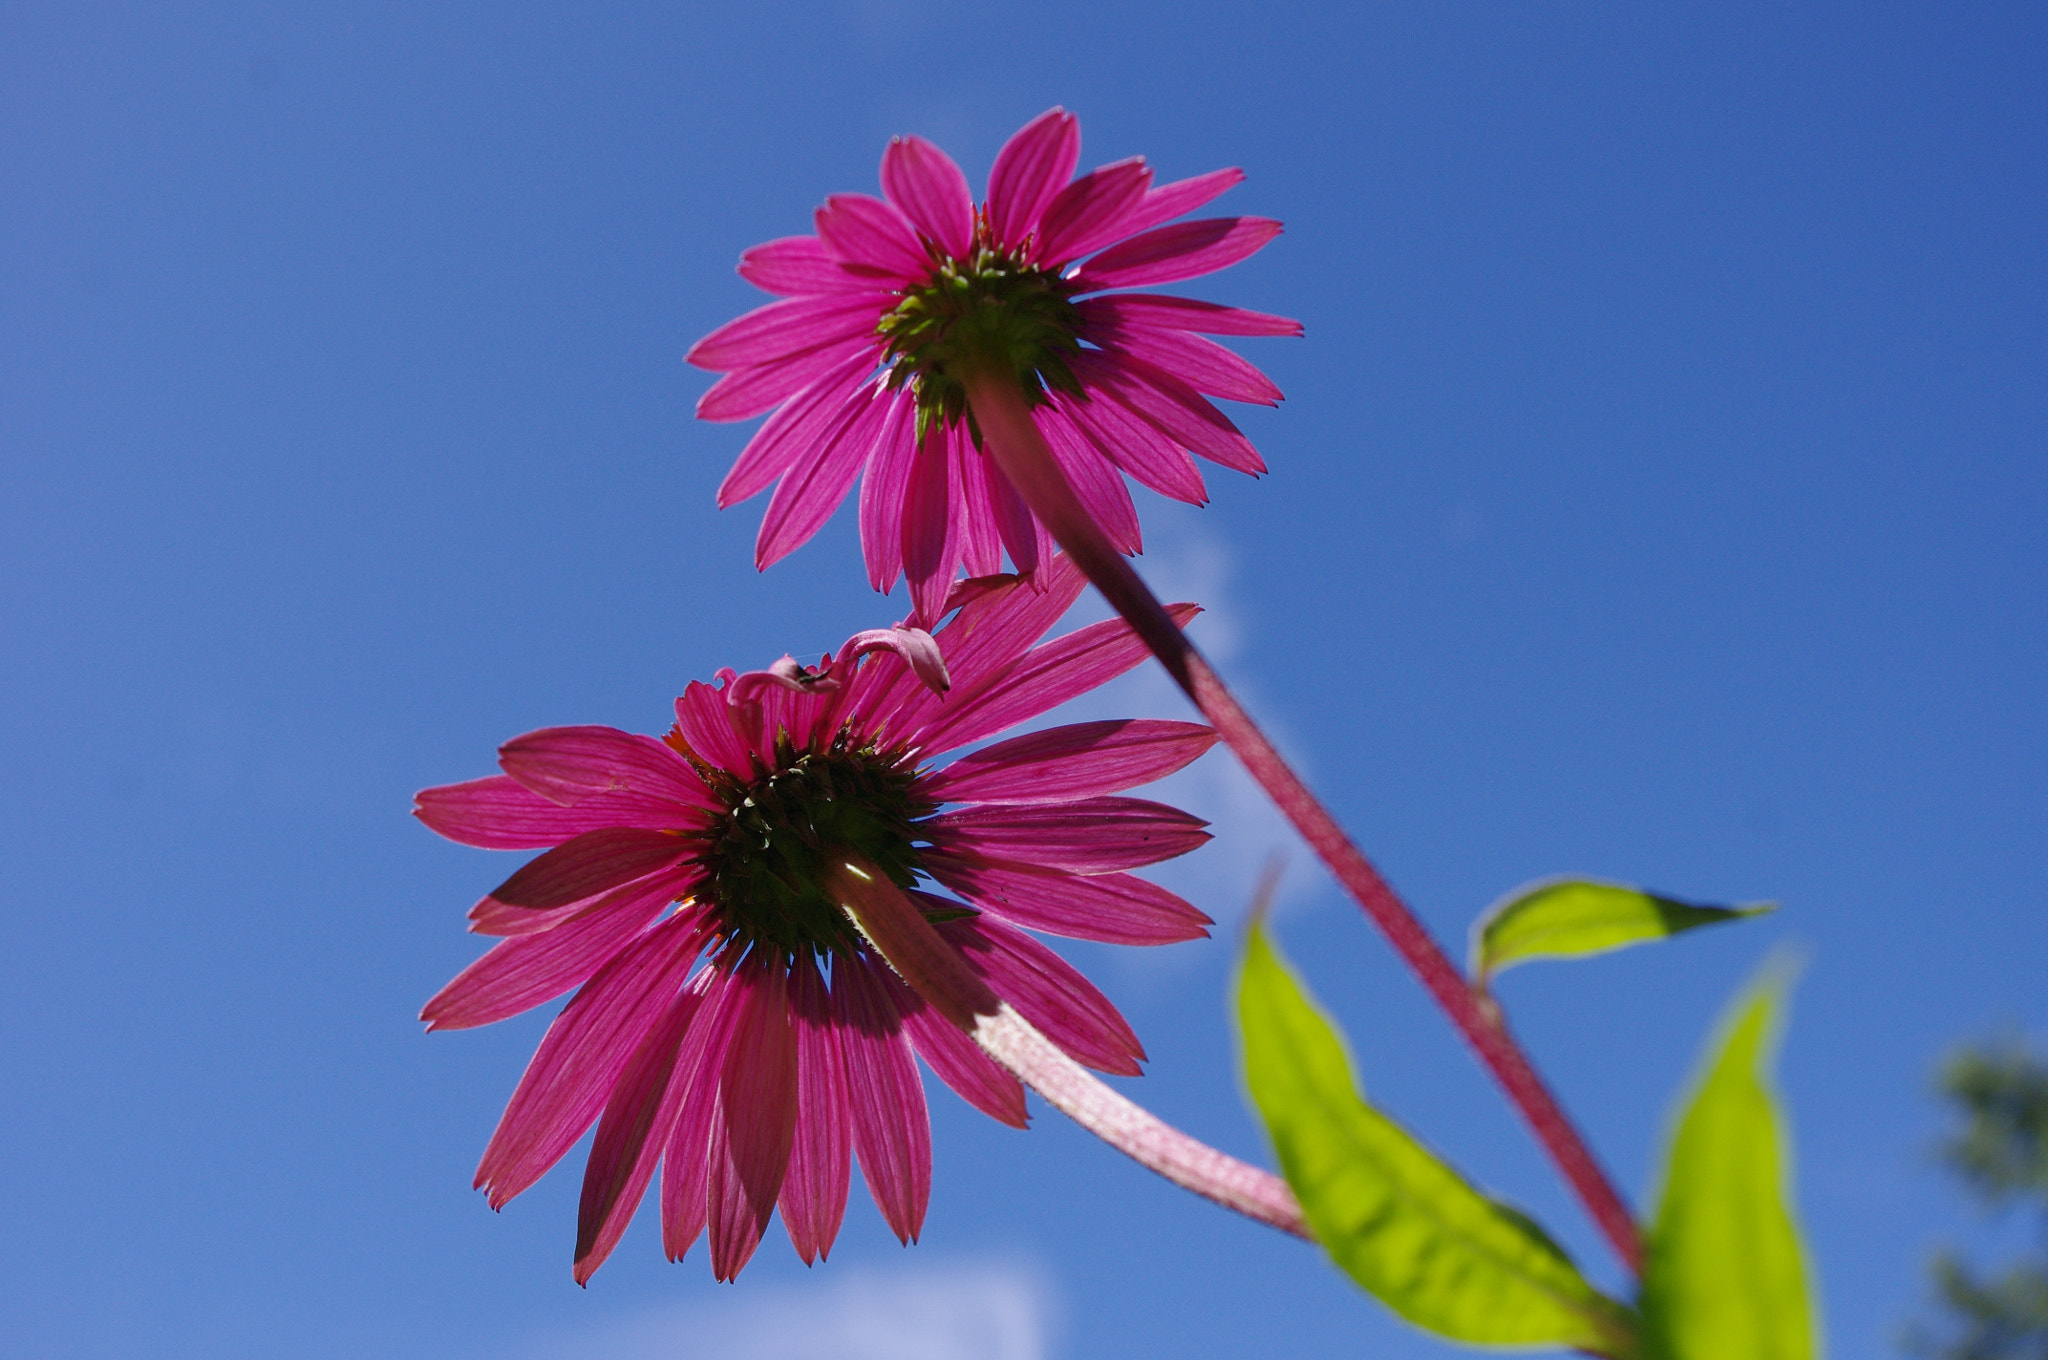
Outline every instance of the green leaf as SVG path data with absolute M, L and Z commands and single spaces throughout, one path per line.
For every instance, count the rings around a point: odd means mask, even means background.
M 1237 997 L 1248 1086 L 1275 1145 L 1282 1169 L 1315 1235 L 1345 1272 L 1408 1321 L 1450 1339 L 1478 1344 L 1573 1347 L 1616 1358 L 1636 1355 L 1633 1312 L 1595 1290 L 1556 1244 L 1526 1217 L 1486 1197 L 1358 1094 L 1342 1038 L 1298 984 L 1259 926 L 1253 925 L 1240 971 Z
M 1644 1320 L 1659 1360 L 1812 1360 L 1818 1350 L 1802 1242 L 1789 1205 L 1786 1146 L 1768 1078 L 1790 969 L 1774 964 L 1747 989 L 1726 1015 L 1673 1134 L 1661 1197 L 1648 1244 L 1643 1289 Z
M 1482 986 L 1504 968 L 1536 958 L 1574 957 L 1601 953 L 1715 924 L 1771 912 L 1776 904 L 1762 903 L 1731 907 L 1699 905 L 1659 896 L 1629 886 L 1589 880 L 1549 880 L 1521 887 L 1488 909 L 1473 926 L 1470 969 Z

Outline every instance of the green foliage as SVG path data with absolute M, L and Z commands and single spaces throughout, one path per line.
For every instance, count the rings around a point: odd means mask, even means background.
M 1787 981 L 1783 968 L 1770 968 L 1733 1005 L 1708 1053 L 1672 1136 L 1660 1201 L 1648 1239 L 1642 1302 L 1649 1352 L 1657 1360 L 1813 1360 L 1818 1348 L 1801 1239 L 1788 1202 L 1785 1142 L 1768 1075 Z
M 1491 908 L 1475 923 L 1472 935 L 1470 970 L 1483 987 L 1500 970 L 1528 960 L 1593 955 L 1775 910 L 1769 903 L 1732 907 L 1698 905 L 1652 894 L 1630 886 L 1587 880 L 1548 880 L 1519 888 Z
M 1961 1126 L 1944 1144 L 1941 1156 L 1958 1178 L 1993 1210 L 2029 1204 L 2039 1215 L 2043 1240 L 2048 1243 L 2048 1067 L 2014 1044 L 1965 1048 L 1945 1064 L 1939 1087 L 1961 1117 Z M 1940 1360 L 2048 1360 L 2048 1255 L 2016 1261 L 1994 1279 L 1981 1278 L 1953 1253 L 1942 1253 L 1931 1266 L 1937 1296 L 1949 1316 L 1950 1336 L 1938 1340 L 1923 1328 L 1908 1338 L 1909 1349 Z
M 1445 1338 L 1477 1344 L 1570 1347 L 1613 1357 L 1636 1356 L 1634 1314 L 1592 1287 L 1558 1246 L 1525 1216 L 1482 1195 L 1417 1141 L 1360 1097 L 1341 1036 L 1307 996 L 1257 924 L 1250 932 L 1237 986 L 1247 1084 L 1273 1140 L 1282 1169 L 1318 1239 L 1347 1274 L 1404 1318 Z

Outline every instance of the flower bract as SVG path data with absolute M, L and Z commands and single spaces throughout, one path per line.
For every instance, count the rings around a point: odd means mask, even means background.
M 1128 555 L 1141 547 L 1138 519 L 1123 474 L 1175 500 L 1201 504 L 1208 494 L 1190 453 L 1253 475 L 1265 469 L 1258 452 L 1209 397 L 1272 405 L 1282 394 L 1258 369 L 1204 335 L 1299 335 L 1299 322 L 1185 298 L 1124 290 L 1197 278 L 1248 258 L 1281 230 L 1261 216 L 1178 221 L 1244 178 L 1233 168 L 1159 186 L 1141 157 L 1110 164 L 1077 178 L 1079 120 L 1055 107 L 1016 133 L 996 157 L 985 202 L 975 205 L 959 166 L 921 137 L 896 138 L 881 161 L 882 198 L 835 194 L 816 214 L 816 235 L 778 239 L 745 252 L 739 273 L 780 300 L 739 318 L 697 342 L 688 361 L 725 375 L 697 403 L 700 418 L 739 421 L 772 411 L 717 493 L 726 507 L 775 485 L 756 546 L 763 569 L 807 541 L 861 479 L 860 528 L 871 583 L 885 593 L 904 575 L 920 617 L 942 605 L 961 566 L 972 577 L 998 572 L 1005 551 L 1017 572 L 1030 574 L 1052 551 L 1045 529 L 984 452 L 959 376 L 967 364 L 1014 374 L 1069 482 L 1113 544 Z
M 1180 769 L 1214 744 L 1210 727 L 1176 721 L 1094 721 L 1015 736 L 941 762 L 1130 669 L 1147 653 L 1120 620 L 1040 640 L 1081 591 L 1081 573 L 1053 557 L 1029 586 L 1011 577 L 963 583 L 936 638 L 909 626 L 860 634 L 814 669 L 791 662 L 686 688 L 664 739 L 595 726 L 537 730 L 500 748 L 501 775 L 419 793 L 416 814 L 442 836 L 487 849 L 545 849 L 471 909 L 472 929 L 502 940 L 426 1004 L 429 1028 L 468 1028 L 510 1017 L 571 991 L 513 1095 L 476 1174 L 495 1208 L 533 1184 L 596 1124 L 585 1176 L 574 1267 L 581 1282 L 608 1256 L 658 1172 L 664 1246 L 677 1259 L 707 1229 L 714 1274 L 728 1280 L 747 1262 L 778 1205 L 795 1250 L 808 1262 L 828 1252 L 842 1220 L 854 1158 L 884 1218 L 905 1242 L 918 1236 L 931 1182 L 929 1127 L 916 1057 L 976 1108 L 1020 1128 L 1026 1116 L 1021 1085 L 898 979 L 820 886 L 827 864 L 855 859 L 893 878 L 993 990 L 1082 1064 L 1134 1076 L 1144 1052 L 1113 1004 L 1029 931 L 1126 944 L 1161 944 L 1205 935 L 1208 918 L 1179 897 L 1126 871 L 1188 852 L 1208 838 L 1199 818 L 1122 792 Z

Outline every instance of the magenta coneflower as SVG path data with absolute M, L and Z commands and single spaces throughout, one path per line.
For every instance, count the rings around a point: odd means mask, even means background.
M 971 581 L 938 640 L 907 626 L 859 634 L 814 670 L 793 663 L 687 687 L 665 740 L 599 727 L 546 728 L 501 747 L 503 775 L 421 792 L 416 815 L 444 837 L 493 850 L 549 847 L 470 911 L 474 931 L 507 937 L 435 996 L 422 1013 L 430 1028 L 464 1028 L 497 1021 L 578 989 L 542 1040 L 483 1157 L 476 1179 L 496 1208 L 534 1183 L 597 1121 L 582 1197 L 574 1275 L 585 1281 L 614 1247 L 660 1163 L 664 1245 L 678 1259 L 708 1225 L 714 1274 L 728 1280 L 746 1263 L 778 1203 L 794 1247 L 807 1262 L 828 1252 L 843 1216 L 853 1153 L 884 1218 L 905 1242 L 918 1235 L 931 1183 L 928 1121 L 913 1052 L 974 1107 L 1021 1128 L 1026 1112 L 1020 1083 L 900 981 L 823 886 L 831 865 L 857 860 L 892 879 L 991 987 L 1077 1061 L 1104 1071 L 1136 1075 L 1143 1050 L 1116 1008 L 1076 971 L 1020 928 L 1124 944 L 1160 944 L 1202 936 L 1209 919 L 1177 896 L 1123 871 L 1186 853 L 1208 838 L 1194 816 L 1118 793 L 1180 769 L 1215 741 L 1205 725 L 1145 720 L 1082 723 L 1011 738 L 933 768 L 933 758 L 1029 719 L 1135 666 L 1146 651 L 1119 620 L 1038 642 L 1082 590 L 1082 575 L 1059 557 L 1032 583 Z
M 817 235 L 779 239 L 745 252 L 742 277 L 782 298 L 716 330 L 690 350 L 689 362 L 725 374 L 697 403 L 700 418 L 738 421 L 780 407 L 749 443 L 717 494 L 723 508 L 779 483 L 757 539 L 757 564 L 765 568 L 810 538 L 862 474 L 861 533 L 871 583 L 885 593 L 906 574 L 919 617 L 932 617 L 962 563 L 971 577 L 999 571 L 1003 552 L 1026 574 L 1053 552 L 1045 526 L 986 456 L 960 380 L 969 364 L 994 364 L 1016 375 L 1068 480 L 1115 547 L 1128 554 L 1140 550 L 1139 524 L 1122 473 L 1171 498 L 1203 504 L 1207 490 L 1189 452 L 1251 474 L 1265 465 L 1241 432 L 1203 394 L 1272 406 L 1282 394 L 1256 367 L 1200 335 L 1299 335 L 1299 322 L 1174 296 L 1104 291 L 1194 279 L 1248 258 L 1281 230 L 1272 219 L 1236 216 L 1163 225 L 1206 203 L 1244 178 L 1232 168 L 1157 187 L 1141 157 L 1115 163 L 1068 182 L 1079 156 L 1078 119 L 1056 107 L 1017 132 L 995 158 L 986 202 L 977 209 L 960 168 L 937 147 L 915 136 L 891 141 L 880 166 L 884 199 L 836 194 L 816 214 Z

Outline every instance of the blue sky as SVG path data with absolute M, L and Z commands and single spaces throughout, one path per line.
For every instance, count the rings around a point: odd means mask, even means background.
M 826 192 L 869 190 L 887 136 L 918 131 L 951 150 L 977 185 L 1006 134 L 1054 102 L 1082 115 L 1085 166 L 1141 152 L 1169 179 L 1235 163 L 1250 175 L 1222 204 L 1286 220 L 1285 236 L 1197 294 L 1304 319 L 1306 339 L 1244 343 L 1290 399 L 1242 420 L 1274 470 L 1258 483 L 1218 470 L 1202 511 L 1141 495 L 1153 578 L 1212 606 L 1205 636 L 1353 831 L 1445 940 L 1514 883 L 1560 871 L 1616 877 L 1707 900 L 1779 899 L 1773 919 L 1501 984 L 1515 1023 L 1630 1194 L 1645 1195 L 1668 1105 L 1719 1005 L 1777 942 L 1807 955 L 1783 1069 L 1834 1355 L 1881 1355 L 1919 1303 L 1925 1256 L 1982 1226 L 1929 1168 L 1931 1064 L 1967 1036 L 2048 1029 L 2048 516 L 2043 13 L 2024 6 L 906 5 L 756 7 L 16 5 L 0 23 L 0 831 L 1 1349 L 21 1357 L 851 1355 L 1439 1355 L 1297 1245 L 1179 1194 L 1045 1112 L 1021 1135 L 933 1094 L 938 1181 L 924 1242 L 907 1252 L 858 1204 L 830 1264 L 806 1272 L 775 1233 L 736 1286 L 713 1286 L 701 1252 L 671 1267 L 643 1221 L 585 1292 L 568 1279 L 578 1172 L 567 1167 L 494 1216 L 468 1181 L 545 1014 L 457 1036 L 419 1033 L 419 1003 L 478 952 L 461 913 L 505 865 L 435 839 L 405 815 L 415 788 L 488 773 L 495 744 L 533 726 L 593 721 L 652 731 L 687 680 L 821 650 L 905 611 L 867 591 L 847 517 L 764 576 L 749 565 L 759 504 L 719 514 L 711 495 L 747 431 L 693 423 L 689 341 L 759 300 L 732 270 L 747 244 L 801 230 Z M 1296 855 L 1279 929 L 1351 1036 L 1369 1092 L 1484 1184 L 1537 1212 L 1602 1279 L 1614 1268 L 1495 1094 L 1359 916 Z M 1225 923 L 1214 941 L 1156 952 L 1068 950 L 1124 1007 L 1154 1059 L 1134 1095 L 1240 1156 L 1267 1156 L 1237 1089 L 1223 1003 L 1236 919 L 1278 831 L 1218 753 L 1175 789 L 1220 838 L 1165 875 Z M 1101 710 L 1179 716 L 1172 691 L 1140 674 Z

